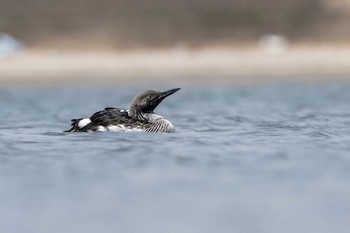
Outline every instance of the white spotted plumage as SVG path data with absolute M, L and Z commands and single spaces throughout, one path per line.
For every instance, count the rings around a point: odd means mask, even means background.
M 132 126 L 128 127 L 124 125 L 110 125 L 106 127 L 108 131 L 113 132 L 144 132 L 145 130 L 138 126 L 130 127 Z

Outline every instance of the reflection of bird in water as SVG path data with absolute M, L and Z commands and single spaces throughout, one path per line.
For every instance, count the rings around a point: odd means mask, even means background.
M 112 132 L 127 131 L 152 132 L 166 132 L 170 133 L 175 131 L 173 124 L 169 121 L 161 116 L 153 112 L 154 110 L 165 98 L 179 90 L 181 88 L 177 88 L 162 92 L 151 90 L 145 91 L 135 96 L 129 110 L 116 108 L 107 108 L 94 114 L 89 118 L 72 119 L 72 128 L 64 132 L 93 132 L 97 131 L 102 132 L 108 131 Z

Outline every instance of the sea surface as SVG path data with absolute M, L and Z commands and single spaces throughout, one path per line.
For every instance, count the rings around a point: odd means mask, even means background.
M 146 89 L 167 90 L 178 86 L 151 85 L 133 86 L 101 85 L 42 87 L 0 87 L 0 228 L 2 233 L 143 233 L 295 233 L 348 233 L 350 228 L 350 83 L 327 82 L 322 84 L 280 83 L 260 85 L 188 85 L 162 102 L 155 111 L 172 121 L 176 128 L 176 133 L 62 133 L 69 128 L 71 118 L 88 116 L 105 107 L 128 107 L 134 95 Z

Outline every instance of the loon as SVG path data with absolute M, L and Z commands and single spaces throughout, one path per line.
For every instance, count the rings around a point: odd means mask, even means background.
M 175 88 L 163 92 L 151 90 L 145 91 L 135 96 L 131 104 L 130 109 L 113 108 L 109 107 L 95 113 L 91 117 L 87 118 L 72 119 L 71 129 L 64 131 L 65 132 L 113 132 L 128 131 L 151 132 L 162 132 L 171 133 L 176 131 L 172 123 L 158 114 L 154 113 L 154 109 L 167 97 L 181 89 L 182 88 Z

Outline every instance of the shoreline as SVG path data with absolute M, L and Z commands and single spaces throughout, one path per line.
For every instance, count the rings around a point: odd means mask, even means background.
M 340 80 L 345 81 L 350 80 L 350 46 L 326 47 L 310 46 L 293 46 L 281 53 L 271 54 L 256 47 L 250 48 L 215 47 L 196 49 L 177 48 L 171 49 L 120 51 L 51 51 L 27 50 L 9 57 L 0 57 L 0 85 L 25 85 L 85 83 L 119 83 L 128 84 L 153 82 L 162 83 L 209 83 L 240 83 L 298 81 L 303 82 L 312 82 Z

